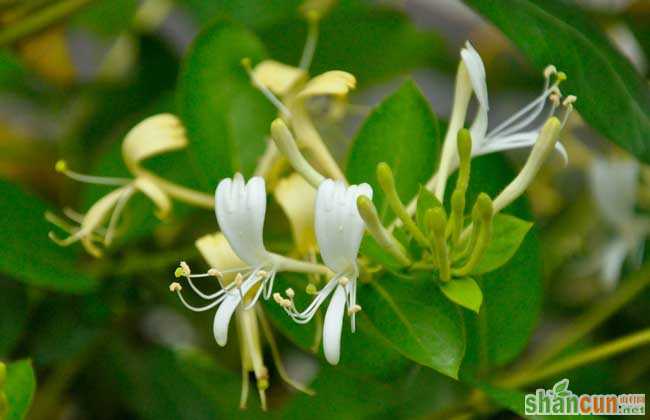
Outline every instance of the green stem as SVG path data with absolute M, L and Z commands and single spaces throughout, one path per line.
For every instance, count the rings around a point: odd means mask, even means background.
M 600 304 L 596 305 L 563 329 L 552 335 L 547 340 L 548 346 L 539 351 L 529 362 L 524 364 L 520 370 L 527 371 L 540 366 L 557 355 L 566 348 L 584 337 L 605 321 L 650 284 L 650 264 L 646 264 L 638 271 L 634 273 L 625 281 L 621 282 L 617 290 Z
M 29 16 L 16 23 L 9 26 L 0 31 L 0 46 L 5 46 L 13 43 L 25 37 L 41 31 L 78 11 L 83 7 L 89 4 L 93 0 L 64 0 L 55 4 Z
M 567 357 L 546 367 L 514 376 L 499 384 L 509 387 L 522 387 L 556 375 L 563 372 L 569 371 L 587 364 L 610 357 L 637 347 L 650 344 L 650 328 L 641 331 L 606 343 L 572 356 Z

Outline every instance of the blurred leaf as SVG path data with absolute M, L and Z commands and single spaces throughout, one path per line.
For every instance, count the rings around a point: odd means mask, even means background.
M 21 281 L 37 286 L 60 291 L 73 292 L 87 292 L 96 286 L 96 279 L 77 269 L 77 258 L 73 249 L 60 247 L 52 242 L 48 237 L 48 231 L 52 230 L 52 226 L 45 220 L 44 216 L 47 206 L 34 196 L 29 195 L 13 184 L 0 180 L 0 193 L 3 198 L 3 216 L 0 225 L 0 270 L 5 273 Z
M 567 73 L 568 79 L 562 87 L 563 92 L 578 95 L 576 107 L 585 120 L 604 135 L 646 163 L 650 163 L 650 88 L 633 67 L 611 44 L 604 33 L 578 8 L 568 6 L 565 2 L 557 0 L 496 0 L 488 2 L 477 0 L 465 0 L 465 2 L 500 28 L 540 70 L 550 64 Z
M 402 266 L 395 257 L 390 254 L 382 247 L 381 247 L 371 235 L 364 235 L 360 248 L 360 253 L 374 262 L 383 266 L 388 269 L 395 270 L 399 270 Z
M 498 269 L 482 275 L 474 277 L 483 293 L 483 305 L 478 317 L 473 314 L 464 317 L 467 331 L 467 348 L 461 375 L 471 375 L 488 368 L 504 364 L 516 357 L 525 347 L 538 319 L 541 302 L 541 266 L 539 258 L 539 244 L 536 230 L 532 229 L 525 237 L 521 245 L 509 262 Z M 467 199 L 467 203 L 473 203 L 480 192 L 485 192 L 493 198 L 515 177 L 514 171 L 502 156 L 493 154 L 473 159 Z M 505 209 L 503 213 L 512 214 L 522 219 L 533 220 L 526 199 L 522 197 Z M 454 184 L 457 176 L 455 173 L 449 180 L 450 185 Z M 451 191 L 448 191 L 445 203 L 449 204 Z
M 431 176 L 438 160 L 439 144 L 438 123 L 427 102 L 413 81 L 407 81 L 395 92 L 388 97 L 372 112 L 358 132 L 350 151 L 346 173 L 349 181 L 354 184 L 367 182 L 374 188 L 373 200 L 383 221 L 391 220 L 387 203 L 376 179 L 376 168 L 378 163 L 385 162 L 389 164 L 394 174 L 397 191 L 404 202 L 408 202 L 417 192 L 420 184 L 425 183 Z
M 199 175 L 204 189 L 212 191 L 218 180 L 239 171 L 247 176 L 251 174 L 265 146 L 270 124 L 275 114 L 275 110 L 259 91 L 253 87 L 241 63 L 242 58 L 250 58 L 254 64 L 266 57 L 263 45 L 253 34 L 240 25 L 222 19 L 205 28 L 194 41 L 185 59 L 178 94 L 180 114 L 186 126 L 190 142 L 189 153 L 200 170 Z
M 349 1 L 336 7 L 321 21 L 319 39 L 310 72 L 315 75 L 330 70 L 343 70 L 355 74 L 361 86 L 386 79 L 417 67 L 429 66 L 436 61 L 445 62 L 447 54 L 443 46 L 443 42 L 436 34 L 418 30 L 404 13 L 382 7 L 370 7 L 367 2 Z M 306 36 L 307 26 L 304 20 L 296 19 L 280 22 L 261 31 L 261 36 L 274 59 L 289 64 L 295 65 L 299 62 Z
M 71 22 L 72 25 L 92 31 L 99 35 L 108 36 L 116 35 L 130 28 L 138 6 L 138 0 L 112 0 L 108 2 L 103 1 L 95 2 L 74 15 Z
M 380 333 L 384 336 L 405 356 L 419 363 L 432 368 L 450 377 L 457 378 L 459 368 L 465 352 L 465 331 L 460 311 L 456 306 L 443 296 L 436 283 L 429 278 L 424 278 L 408 281 L 388 274 L 380 279 L 373 280 L 368 287 L 364 287 L 359 295 L 364 312 Z
M 191 0 L 181 0 L 181 3 L 185 3 L 193 13 L 192 13 L 200 22 L 205 23 L 217 17 L 226 17 L 256 29 L 279 21 L 284 21 L 291 17 L 297 15 L 299 6 L 303 3 L 303 0 L 223 0 L 217 1 Z
M 310 386 L 316 392 L 316 396 L 297 395 L 279 412 L 280 418 L 302 418 L 306 416 L 314 420 L 345 419 L 356 420 L 376 416 L 388 409 L 395 401 L 395 384 L 383 383 L 373 379 L 356 375 L 346 370 L 328 366 L 321 369 L 316 379 Z
M 28 344 L 34 363 L 38 366 L 49 366 L 66 361 L 80 358 L 80 354 L 93 344 L 106 327 L 112 314 L 107 295 L 90 294 L 85 296 L 83 300 L 73 299 L 68 296 L 54 296 L 42 302 L 33 313 L 30 319 L 30 332 L 28 340 Z M 74 334 L 69 333 L 74 330 Z
M 481 290 L 474 279 L 467 277 L 454 279 L 441 283 L 440 288 L 447 298 L 456 303 L 478 314 L 481 307 L 483 298 Z
M 239 408 L 239 401 L 241 385 L 241 375 L 227 370 L 218 365 L 208 356 L 197 351 L 176 352 L 158 347 L 151 347 L 143 351 L 128 346 L 116 340 L 112 345 L 107 359 L 102 360 L 103 368 L 110 369 L 115 376 L 116 381 L 115 388 L 139 418 L 157 420 L 194 420 L 222 418 L 253 418 L 260 415 L 259 405 L 253 388 L 251 389 L 247 410 L 243 413 Z
M 491 239 L 488 246 L 483 256 L 478 265 L 472 272 L 472 274 L 483 274 L 495 270 L 508 262 L 516 252 L 533 224 L 510 215 L 498 213 L 493 220 Z
M 6 420 L 22 420 L 26 416 L 34 394 L 36 386 L 36 380 L 30 360 L 21 360 L 7 365 L 5 388 L 5 394 L 8 402 L 9 410 Z
M 3 278 L 0 278 L 0 338 L 0 357 L 8 355 L 15 346 L 18 340 L 24 332 L 23 330 L 26 324 L 28 313 L 27 296 L 24 288 Z

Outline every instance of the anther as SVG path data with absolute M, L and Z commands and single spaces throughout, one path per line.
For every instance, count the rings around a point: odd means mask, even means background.
M 67 171 L 67 164 L 65 160 L 58 160 L 55 165 L 55 168 L 56 172 L 63 173 Z
M 284 300 L 280 294 L 281 293 L 276 292 L 274 293 L 273 294 L 273 298 L 276 303 L 282 306 L 283 300 Z
M 189 266 L 185 261 L 181 261 L 180 264 L 180 268 L 182 269 L 184 277 L 185 275 L 186 277 L 191 275 L 191 271 Z
M 214 268 L 210 268 L 207 273 L 211 276 L 221 279 L 223 278 L 223 275 L 218 269 Z
M 305 290 L 307 294 L 312 295 L 313 295 L 317 294 L 317 290 L 316 286 L 312 283 L 311 283 L 307 285 Z
M 341 276 L 338 280 L 339 285 L 344 286 L 345 286 L 349 283 L 349 279 L 345 276 Z
M 179 292 L 182 290 L 182 286 L 178 282 L 174 282 L 170 284 L 169 288 L 170 292 Z
M 557 70 L 555 66 L 553 65 L 549 65 L 544 69 L 543 74 L 545 78 L 550 78 L 552 75 L 557 74 Z
M 566 107 L 573 104 L 575 101 L 576 103 L 577 97 L 574 95 L 568 95 L 564 100 L 562 104 Z
M 356 304 L 354 305 L 348 309 L 348 315 L 351 315 L 361 311 L 362 309 L 362 307 L 360 305 Z
M 557 82 L 560 83 L 566 80 L 567 80 L 567 76 L 565 72 L 561 71 L 558 71 L 556 76 L 557 78 Z
M 287 288 L 285 292 L 289 299 L 293 299 L 295 297 L 295 293 L 293 289 L 291 288 Z

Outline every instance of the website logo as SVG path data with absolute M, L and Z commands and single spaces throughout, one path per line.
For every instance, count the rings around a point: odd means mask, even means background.
M 524 398 L 525 415 L 636 415 L 641 416 L 645 415 L 645 394 L 587 394 L 577 395 L 568 389 L 569 380 L 565 378 L 556 383 L 550 390 L 538 389 L 532 394 L 526 394 Z

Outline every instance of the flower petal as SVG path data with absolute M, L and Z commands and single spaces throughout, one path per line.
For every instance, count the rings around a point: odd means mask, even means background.
M 482 59 L 478 53 L 468 40 L 461 52 L 461 57 L 470 77 L 474 92 L 481 106 L 485 108 L 486 111 L 489 110 L 488 94 L 487 89 L 485 68 Z
M 274 93 L 281 96 L 287 95 L 296 87 L 304 83 L 309 76 L 305 70 L 272 60 L 264 60 L 257 65 L 253 71 L 253 76 L 257 82 L 266 87 Z
M 322 257 L 326 265 L 336 272 L 342 272 L 355 264 L 361 239 L 363 235 L 364 225 L 356 206 L 357 197 L 362 194 L 372 198 L 372 188 L 367 184 L 347 187 L 341 181 L 325 180 L 320 185 L 316 196 L 315 225 L 316 235 Z
M 172 208 L 172 202 L 168 196 L 158 185 L 145 175 L 136 178 L 134 182 L 134 186 L 151 200 L 155 205 L 157 209 L 156 212 L 156 216 L 160 219 L 164 219 L 168 217 Z
M 314 229 L 314 208 L 316 195 L 316 191 L 303 177 L 296 173 L 294 173 L 278 182 L 274 190 L 274 195 L 279 205 L 281 206 L 290 222 L 295 242 L 300 252 L 304 254 L 313 249 L 316 244 Z
M 229 292 L 220 305 L 215 315 L 213 326 L 213 333 L 217 344 L 223 347 L 227 344 L 229 324 L 233 314 L 237 307 L 241 302 L 241 295 L 246 295 L 249 290 L 260 280 L 256 277 L 251 275 L 241 286 L 241 294 L 236 289 Z
M 208 263 L 212 267 L 216 268 L 221 271 L 237 268 L 245 267 L 246 263 L 241 260 L 235 253 L 222 233 L 208 234 L 195 241 L 195 245 L 203 257 Z M 236 277 L 237 273 L 234 272 L 230 273 L 224 273 L 223 283 L 227 285 Z
M 304 98 L 314 96 L 328 95 L 343 96 L 356 87 L 356 79 L 352 74 L 342 71 L 335 70 L 323 73 L 311 79 L 299 93 L 297 97 Z
M 122 152 L 124 161 L 128 169 L 134 174 L 138 174 L 143 170 L 140 166 L 140 162 L 145 159 L 164 152 L 180 149 L 187 145 L 187 140 L 184 127 L 178 118 L 171 114 L 159 114 L 147 118 L 132 128 L 127 134 L 122 144 Z
M 613 290 L 617 284 L 620 276 L 621 270 L 627 254 L 628 246 L 625 240 L 621 238 L 617 238 L 610 243 L 603 249 L 602 256 L 602 264 L 601 275 L 603 284 L 607 290 Z
M 260 177 L 252 177 L 245 186 L 242 174 L 237 174 L 231 179 L 226 178 L 219 183 L 215 193 L 216 204 L 215 209 L 216 216 L 220 227 L 235 253 L 244 261 L 253 266 L 260 265 L 268 259 L 268 254 L 263 244 L 263 230 L 266 205 L 266 193 L 264 179 Z
M 324 321 L 323 334 L 323 348 L 325 356 L 328 362 L 333 365 L 338 364 L 340 357 L 340 348 L 342 325 L 346 299 L 346 292 L 342 286 L 338 286 L 335 291 L 327 310 Z
M 634 218 L 634 211 L 638 181 L 639 167 L 638 162 L 630 159 L 626 160 L 611 161 L 596 158 L 592 163 L 589 173 L 592 191 L 597 204 L 605 220 L 614 227 L 621 228 Z

